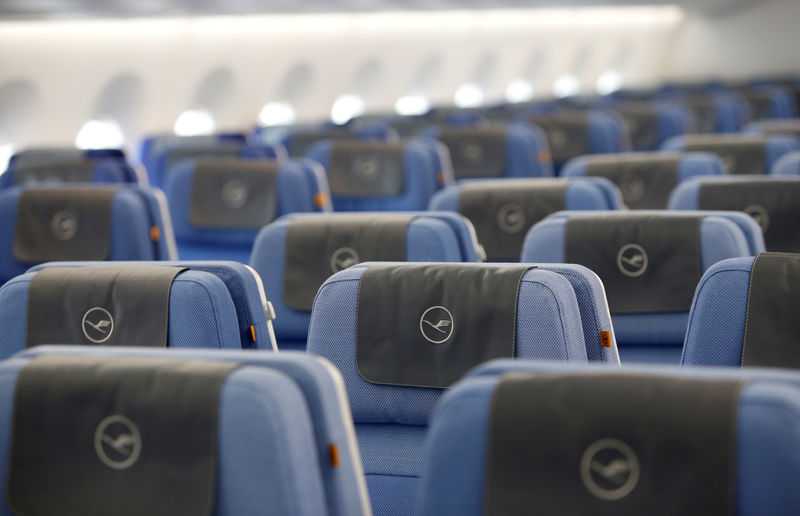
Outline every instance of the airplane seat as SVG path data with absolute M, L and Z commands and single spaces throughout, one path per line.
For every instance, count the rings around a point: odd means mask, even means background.
M 697 289 L 691 313 L 682 360 L 683 365 L 725 367 L 761 367 L 800 368 L 800 357 L 796 345 L 798 318 L 796 302 L 794 298 L 800 277 L 800 255 L 787 253 L 770 253 L 761 253 L 754 258 L 729 259 L 716 264 L 705 273 Z
M 211 145 L 224 142 L 243 145 L 247 143 L 247 134 L 236 132 L 216 133 L 218 134 L 204 135 L 180 136 L 173 134 L 150 134 L 140 140 L 138 150 L 138 158 L 149 174 L 152 178 L 152 172 L 160 155 L 168 148 L 175 148 L 185 146 L 196 146 Z
M 59 186 L 65 184 L 79 183 L 102 184 L 130 183 L 134 184 L 139 183 L 131 167 L 114 160 L 105 159 L 93 162 L 81 160 L 75 161 L 62 161 L 36 165 L 18 165 L 9 169 L 0 176 L 0 188 L 10 188 L 14 186 Z
M 57 260 L 157 260 L 173 258 L 175 245 L 168 214 L 164 210 L 163 196 L 158 191 L 142 187 L 127 187 L 76 186 L 70 188 L 16 187 L 0 191 L 0 213 L 5 221 L 0 230 L 0 238 L 4 243 L 4 252 L 0 254 L 0 283 L 23 273 L 34 264 Z
M 800 119 L 794 118 L 795 119 L 777 120 L 758 120 L 749 124 L 744 128 L 744 132 L 751 133 L 762 134 L 768 136 L 779 134 L 791 135 L 800 139 Z
M 308 152 L 307 157 L 321 164 L 326 171 L 334 211 L 416 211 L 426 209 L 430 198 L 439 188 L 439 170 L 431 155 L 430 145 L 417 141 L 402 143 L 391 143 L 375 141 L 343 140 L 319 141 L 312 145 Z
M 456 514 L 463 516 L 494 514 L 527 514 L 532 506 L 547 514 L 723 514 L 788 516 L 800 512 L 800 496 L 794 486 L 800 471 L 799 433 L 787 422 L 800 419 L 800 380 L 799 375 L 762 370 L 683 370 L 676 368 L 630 368 L 622 371 L 524 360 L 511 361 L 497 360 L 478 368 L 444 395 L 433 416 L 425 447 L 418 516 Z
M 476 241 L 474 230 L 468 220 L 454 213 L 441 212 L 395 213 L 365 213 L 303 214 L 287 215 L 267 225 L 260 231 L 253 247 L 250 264 L 260 275 L 272 299 L 277 317 L 275 329 L 279 349 L 305 349 L 312 306 L 316 293 L 329 276 L 362 261 L 404 261 L 475 262 L 480 260 L 482 251 Z
M 775 176 L 795 176 L 800 175 L 800 151 L 799 151 L 786 154 L 779 159 L 772 167 L 771 174 Z
M 627 131 L 616 115 L 607 113 L 600 110 L 588 111 L 563 111 L 545 112 L 535 111 L 522 115 L 521 120 L 537 126 L 547 134 L 548 142 L 554 168 L 558 172 L 566 161 L 572 158 L 586 154 L 609 153 L 621 152 L 627 150 L 630 143 Z
M 708 152 L 716 154 L 721 158 L 726 167 L 728 173 L 732 175 L 764 175 L 769 174 L 775 162 L 786 153 L 800 150 L 800 138 L 787 135 L 764 136 L 747 134 L 737 134 L 733 135 L 691 135 L 672 138 L 664 143 L 661 150 L 667 151 L 696 152 Z
M 147 356 L 114 356 L 98 350 L 90 354 L 52 354 L 11 359 L 0 364 L 0 410 L 5 415 L 0 433 L 2 470 L 0 480 L 10 493 L 0 504 L 2 514 L 146 514 L 157 516 L 180 514 L 213 514 L 223 516 L 263 513 L 265 506 L 276 513 L 311 516 L 337 514 L 328 510 L 322 469 L 319 463 L 310 401 L 299 383 L 281 370 L 223 360 L 183 358 L 164 352 Z
M 553 173 L 549 150 L 539 130 L 520 123 L 512 124 L 491 124 L 454 127 L 442 126 L 429 129 L 423 133 L 425 137 L 443 142 L 449 151 L 455 179 L 541 177 L 551 177 Z
M 469 220 L 476 229 L 477 236 L 487 255 L 487 260 L 499 262 L 519 262 L 523 241 L 529 228 L 549 214 L 566 209 L 579 210 L 609 210 L 622 208 L 616 188 L 610 187 L 615 196 L 611 202 L 604 188 L 594 181 L 530 178 L 526 179 L 498 179 L 464 180 L 437 193 L 431 200 L 429 209 L 458 212 Z
M 771 119 L 775 120 L 784 119 L 789 119 L 797 116 L 797 108 L 793 94 L 788 89 L 775 85 L 754 85 L 734 90 L 745 97 L 750 107 L 751 115 L 751 120 Z
M 382 123 L 357 124 L 352 127 L 348 126 L 326 125 L 315 127 L 298 127 L 289 130 L 282 141 L 291 158 L 299 158 L 307 156 L 312 147 L 320 141 L 349 141 L 353 140 L 366 141 L 378 141 L 389 142 L 397 140 L 397 134 L 395 130 L 386 124 Z
M 568 280 L 556 273 L 526 265 L 373 263 L 356 265 L 329 278 L 317 293 L 309 328 L 309 352 L 329 359 L 343 373 L 352 409 L 372 505 L 376 515 L 412 515 L 423 459 L 423 442 L 430 416 L 444 389 L 478 363 L 499 356 L 587 362 L 577 298 Z
M 0 346 L 0 356 L 5 357 L 24 349 L 44 344 L 62 344 L 175 347 L 231 348 L 273 347 L 268 331 L 266 314 L 253 311 L 248 312 L 252 319 L 245 319 L 243 308 L 244 295 L 230 290 L 231 281 L 225 282 L 215 270 L 185 262 L 174 265 L 164 265 L 170 262 L 152 262 L 141 264 L 89 264 L 85 266 L 47 267 L 15 277 L 0 288 L 0 326 L 5 337 Z M 250 327 L 259 325 L 258 333 Z M 234 299 L 239 300 L 238 312 Z
M 319 196 L 310 180 L 313 169 L 302 163 L 256 160 L 218 159 L 187 160 L 176 166 L 167 178 L 165 187 L 181 259 L 192 260 L 230 260 L 247 263 L 257 234 L 262 227 L 283 214 L 298 212 L 314 212 Z
M 659 152 L 639 152 L 633 153 L 582 156 L 568 161 L 562 169 L 562 177 L 600 177 L 610 180 L 618 187 L 626 206 L 631 209 L 666 209 L 671 192 L 678 184 L 693 177 L 724 174 L 725 170 L 721 161 L 716 155 L 708 153 L 688 152 L 683 154 Z
M 185 267 L 215 276 L 223 282 L 233 302 L 237 316 L 242 348 L 275 350 L 273 323 L 275 316 L 273 305 L 266 297 L 262 279 L 252 268 L 239 262 L 227 261 L 179 261 L 129 262 L 49 262 L 32 267 L 28 272 L 36 272 L 48 268 L 63 268 L 111 266 L 148 266 Z
M 691 132 L 693 119 L 690 111 L 679 103 L 662 101 L 654 102 L 628 102 L 612 103 L 607 108 L 622 116 L 630 136 L 631 148 L 635 151 L 652 151 L 657 149 L 669 138 Z
M 602 213 L 573 211 L 552 214 L 529 230 L 523 245 L 522 262 L 571 263 L 583 265 L 598 275 L 604 284 L 622 362 L 657 362 L 678 363 L 693 294 L 703 272 L 714 263 L 727 258 L 753 255 L 746 235 L 738 224 L 722 215 L 711 213 L 676 214 L 665 211 L 616 212 Z
M 761 228 L 767 251 L 800 252 L 800 228 L 797 223 L 800 212 L 800 176 L 782 175 L 765 176 L 711 177 L 699 178 L 684 182 L 675 189 L 670 199 L 669 210 L 734 210 L 744 212 L 751 216 Z
M 148 170 L 151 184 L 160 187 L 164 187 L 170 174 L 182 161 L 205 158 L 227 159 L 274 160 L 284 160 L 286 151 L 281 145 L 274 146 L 263 144 L 252 144 L 242 143 L 238 140 L 222 139 L 201 144 L 202 140 L 183 142 L 168 145 L 154 156 L 152 165 Z

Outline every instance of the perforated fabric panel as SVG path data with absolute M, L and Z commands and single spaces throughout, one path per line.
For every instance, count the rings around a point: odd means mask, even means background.
M 309 326 L 308 351 L 326 357 L 337 366 L 345 378 L 355 423 L 392 423 L 412 425 L 426 425 L 431 411 L 442 391 L 437 389 L 402 387 L 372 384 L 363 380 L 356 369 L 355 346 L 357 311 L 357 296 L 359 279 L 368 265 L 359 265 L 336 274 L 325 283 L 317 295 Z M 531 270 L 524 275 L 519 294 L 517 328 L 517 357 L 586 362 L 586 353 L 579 311 L 574 292 L 568 281 L 555 273 L 539 270 Z
M 227 378 L 220 395 L 219 430 L 219 463 L 216 506 L 214 512 L 215 516 L 229 516 L 260 513 L 266 505 L 280 513 L 313 516 L 327 514 L 319 478 L 318 462 L 313 450 L 313 435 L 304 398 L 294 382 L 280 372 L 245 367 L 235 371 Z M 21 359 L 15 359 L 0 366 L 0 411 L 4 424 L 0 425 L 0 464 L 7 465 L 14 394 L 14 386 L 18 372 L 28 361 Z M 0 515 L 9 516 L 13 514 L 4 499 L 0 504 Z M 6 483 L 7 468 L 0 469 L 0 482 Z
M 737 367 L 741 365 L 742 350 L 744 335 L 752 258 L 742 258 L 723 261 L 710 268 L 703 277 L 696 292 L 690 316 L 682 360 L 682 364 L 697 366 L 720 366 Z
M 215 348 L 241 348 L 236 309 L 225 285 L 220 279 L 209 273 L 194 271 L 186 271 L 179 274 L 173 282 L 170 295 L 168 347 Z M 25 349 L 27 316 L 28 288 L 34 273 L 28 273 L 17 278 L 0 288 L 0 331 L 5 337 L 0 344 L 1 358 L 6 358 L 12 354 Z
M 500 362 L 483 376 L 471 377 L 461 383 L 444 397 L 432 421 L 426 445 L 418 516 L 437 516 L 443 514 L 457 514 L 461 516 L 480 516 L 483 512 L 483 494 L 486 444 L 488 437 L 488 418 L 493 393 L 500 374 L 510 371 L 561 373 L 576 369 L 529 361 L 518 361 L 513 364 Z M 793 483 L 785 480 L 800 474 L 800 405 L 797 394 L 800 387 L 796 377 L 776 377 L 763 370 L 753 370 L 749 384 L 742 390 L 737 419 L 737 513 L 741 516 L 758 516 L 763 514 L 790 515 L 800 510 L 800 497 Z M 644 374 L 664 374 L 705 378 L 739 378 L 738 374 L 720 375 L 710 371 L 680 371 L 674 368 L 651 368 L 638 370 Z

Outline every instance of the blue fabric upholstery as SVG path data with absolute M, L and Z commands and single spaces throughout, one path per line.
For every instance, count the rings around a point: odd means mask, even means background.
M 160 134 L 154 134 L 147 136 L 141 140 L 138 151 L 139 160 L 147 170 L 149 177 L 152 177 L 159 158 L 162 153 L 169 148 L 176 148 L 184 146 L 211 145 L 217 142 L 221 142 L 236 143 L 244 145 L 248 139 L 244 133 L 223 133 L 208 135 L 184 136 L 178 136 L 170 133 Z
M 327 214 L 301 215 L 286 215 L 263 228 L 256 239 L 250 259 L 250 264 L 262 278 L 269 293 L 277 316 L 275 328 L 279 349 L 305 349 L 310 313 L 296 310 L 289 307 L 284 303 L 283 290 L 286 234 L 292 221 L 303 217 L 336 217 L 336 214 Z M 450 213 L 420 212 L 408 226 L 406 246 L 407 260 L 412 261 L 470 262 L 478 261 L 478 251 L 472 227 L 468 221 L 459 215 Z
M 396 196 L 378 197 L 344 197 L 331 194 L 334 211 L 386 211 L 409 210 L 425 210 L 431 197 L 439 188 L 440 181 L 437 177 L 440 172 L 439 165 L 432 159 L 431 148 L 428 144 L 417 141 L 411 141 L 406 144 L 404 151 L 404 189 L 402 193 Z M 329 158 L 332 147 L 335 142 L 331 140 L 323 140 L 312 145 L 308 152 L 307 157 L 319 163 L 327 170 L 329 165 Z
M 680 155 L 677 179 L 679 183 L 697 176 L 718 175 L 726 174 L 721 160 L 716 155 L 708 153 L 688 152 Z M 595 156 L 584 156 L 567 161 L 560 174 L 565 177 L 586 177 L 588 166 L 595 160 Z M 659 156 L 663 153 L 636 153 L 643 157 L 652 156 Z M 607 164 L 614 155 L 597 156 L 602 159 Z M 625 159 L 624 156 L 630 156 L 630 154 L 619 155 L 621 161 Z
M 115 159 L 105 158 L 103 159 L 94 160 L 94 170 L 91 182 L 101 184 L 131 183 L 135 184 L 139 183 L 139 179 L 134 169 L 124 161 L 120 161 Z M 13 165 L 13 159 L 5 173 L 0 174 L 0 188 L 10 188 L 15 186 L 16 172 L 26 169 L 47 170 L 47 164 L 38 164 L 31 166 L 19 166 Z M 50 186 L 56 186 L 62 183 L 58 178 L 53 180 L 21 183 L 17 186 L 35 186 L 39 185 Z M 55 166 L 63 163 L 58 161 L 54 161 Z
M 546 139 L 542 130 L 524 123 L 514 123 L 506 126 L 505 167 L 503 177 L 552 177 L 554 174 Z M 436 139 L 440 132 L 440 128 L 433 127 L 424 132 L 423 136 L 430 139 Z M 476 138 L 480 138 L 482 125 L 470 125 Z
M 142 187 L 129 186 L 117 189 L 111 205 L 110 260 L 149 260 L 168 259 L 173 256 L 175 247 L 171 224 L 162 210 L 164 203 L 158 191 Z M 16 260 L 13 251 L 18 202 L 23 190 L 20 186 L 0 191 L 0 216 L 4 222 L 0 227 L 0 284 L 24 272 L 35 263 L 22 263 Z M 158 234 L 158 240 L 154 242 L 152 236 Z
M 648 133 L 652 132 L 654 136 L 651 142 L 641 142 L 631 141 L 632 151 L 652 151 L 658 149 L 663 142 L 672 137 L 681 135 L 690 132 L 693 117 L 687 107 L 679 103 L 664 101 L 652 101 L 650 102 L 624 102 L 616 104 L 612 103 L 608 107 L 622 115 L 628 128 L 628 134 L 632 136 L 639 128 L 634 125 L 646 123 L 639 119 L 639 115 L 646 114 L 653 117 L 654 126 Z
M 755 119 L 789 119 L 797 116 L 797 108 L 794 97 L 790 90 L 776 85 L 771 85 L 762 84 L 748 87 L 744 92 L 746 96 L 755 95 L 762 99 L 763 105 L 759 106 L 762 112 L 755 111 L 756 104 L 751 102 L 751 117 Z
M 747 383 L 741 391 L 736 422 L 736 514 L 743 516 L 773 515 L 788 516 L 800 512 L 800 492 L 796 489 L 794 480 L 800 477 L 800 374 L 754 369 L 743 371 L 663 368 L 631 368 L 626 371 L 636 374 L 727 380 L 746 379 Z M 596 367 L 576 367 L 564 364 L 520 360 L 516 361 L 495 361 L 480 367 L 446 394 L 434 414 L 425 448 L 418 516 L 454 515 L 465 516 L 480 516 L 483 511 L 488 423 L 493 394 L 503 374 L 513 372 L 563 374 L 602 373 L 615 371 Z
M 626 347 L 637 346 L 672 347 L 672 352 L 667 358 L 678 360 L 686 329 L 688 312 L 625 314 L 616 314 L 612 313 L 613 325 L 624 362 Z M 737 223 L 714 212 L 706 212 L 700 228 L 700 240 L 703 272 L 718 261 L 733 257 L 751 256 L 751 248 L 745 235 Z M 565 259 L 564 251 L 565 245 L 564 236 L 567 220 L 572 217 L 585 216 L 595 216 L 587 212 L 560 212 L 548 217 L 531 229 L 526 238 L 522 255 L 522 262 L 536 262 L 563 263 Z M 651 215 L 668 212 L 640 211 L 636 214 Z M 623 216 L 627 216 L 620 212 L 605 212 L 599 216 L 608 216 L 617 213 Z M 656 354 L 662 355 L 661 350 L 655 349 Z
M 265 506 L 279 514 L 316 516 L 335 513 L 329 512 L 319 459 L 315 451 L 315 430 L 308 402 L 298 382 L 278 368 L 244 365 L 230 373 L 223 384 L 219 399 L 218 460 L 214 516 L 227 516 L 263 513 Z M 12 438 L 11 433 L 15 386 L 20 371 L 29 362 L 30 358 L 16 358 L 0 364 L 0 412 L 3 423 L 0 427 L 0 464 L 8 465 Z M 0 515 L 9 516 L 13 514 L 5 498 L 0 503 Z M 0 469 L 0 482 L 6 483 L 7 467 Z M 163 352 L 157 356 L 172 356 Z
M 716 264 L 705 273 L 698 286 L 691 311 L 682 360 L 683 365 L 740 367 L 741 363 L 750 284 L 750 276 L 754 258 L 736 258 L 722 261 Z
M 761 173 L 768 174 L 772 171 L 774 164 L 784 155 L 790 152 L 800 151 L 800 139 L 789 135 L 774 135 L 767 138 L 765 149 L 765 161 Z M 695 138 L 692 136 L 682 136 L 672 138 L 663 144 L 662 150 L 669 151 L 682 151 L 688 142 Z M 719 144 L 736 145 L 738 140 L 751 138 L 749 135 L 720 135 L 715 138 Z M 708 135 L 702 135 L 703 141 L 710 141 Z M 707 150 L 713 153 L 713 148 Z M 701 150 L 698 148 L 692 148 L 695 150 Z
M 361 276 L 371 264 L 360 264 L 338 273 L 327 280 L 317 295 L 309 327 L 308 351 L 328 358 L 343 373 L 360 442 L 368 487 L 376 515 L 406 515 L 414 513 L 414 493 L 419 481 L 423 437 L 432 411 L 443 391 L 438 389 L 378 385 L 367 382 L 358 373 L 355 359 L 358 290 Z M 557 273 L 534 269 L 524 275 L 520 288 L 517 312 L 517 357 L 586 362 L 586 350 L 577 299 L 569 281 Z M 386 301 L 390 304 L 394 300 L 391 292 L 386 292 Z M 386 309 L 401 310 L 405 307 L 393 307 L 389 304 Z
M 189 219 L 194 172 L 196 165 L 195 160 L 185 160 L 173 168 L 166 181 L 165 189 L 173 222 L 180 258 L 187 260 L 230 260 L 247 264 L 258 229 L 197 228 Z M 278 171 L 276 184 L 277 216 L 297 212 L 315 212 L 315 191 L 321 186 L 312 184 L 314 170 L 306 164 L 289 161 L 281 164 Z
M 394 141 L 398 138 L 395 130 L 387 124 L 381 122 L 357 123 L 354 119 L 353 123 L 343 126 L 331 124 L 327 124 L 308 126 L 294 126 L 286 128 L 280 141 L 287 150 L 290 157 L 295 158 L 304 157 L 314 143 L 331 138 L 335 134 L 339 139 L 374 141 Z M 306 141 L 301 145 L 297 144 L 295 137 L 303 137 Z
M 283 353 L 277 354 L 265 352 L 185 349 L 154 350 L 143 348 L 102 348 L 79 346 L 42 346 L 22 352 L 19 357 L 28 358 L 44 354 L 93 355 L 100 353 L 107 355 L 142 356 L 167 356 L 179 359 L 202 359 L 237 362 L 251 366 L 274 370 L 286 375 L 296 382 L 303 394 L 309 409 L 328 508 L 331 516 L 368 515 L 369 503 L 362 471 L 361 461 L 342 375 L 325 360 L 302 353 Z M 339 464 L 333 464 L 330 451 L 330 445 L 335 445 L 339 452 Z
M 231 293 L 223 280 L 214 274 L 201 270 L 188 270 L 177 274 L 170 290 L 167 346 L 172 347 L 194 347 L 242 349 L 239 318 Z M 0 359 L 25 349 L 28 306 L 28 290 L 35 271 L 13 278 L 0 288 L 0 331 L 5 336 L 0 345 Z
M 771 171 L 771 175 L 782 176 L 800 176 L 800 151 L 799 151 L 786 154 L 779 159 L 773 166 Z
M 127 265 L 178 266 L 214 275 L 224 283 L 234 304 L 238 320 L 242 348 L 249 349 L 276 350 L 273 326 L 274 311 L 271 304 L 267 299 L 261 277 L 250 267 L 238 262 L 224 261 L 155 261 L 153 262 L 50 262 L 32 267 L 28 272 L 35 272 L 50 267 L 73 267 Z

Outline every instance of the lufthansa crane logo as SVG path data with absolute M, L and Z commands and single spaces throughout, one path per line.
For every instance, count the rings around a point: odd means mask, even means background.
M 101 307 L 93 307 L 85 312 L 82 321 L 82 330 L 87 339 L 95 343 L 102 343 L 108 340 L 112 335 L 114 328 L 114 321 L 109 311 Z
M 247 202 L 248 194 L 246 185 L 241 181 L 233 179 L 224 184 L 221 194 L 223 204 L 228 208 L 232 210 L 237 210 L 242 208 Z
M 617 262 L 618 268 L 622 274 L 632 278 L 638 277 L 642 275 L 646 272 L 648 265 L 648 256 L 644 249 L 639 244 L 627 244 L 621 248 L 617 256 Z
M 769 214 L 766 209 L 759 205 L 755 204 L 746 207 L 744 211 L 754 219 L 758 224 L 763 232 L 765 232 L 769 229 L 770 223 L 770 218 Z
M 484 152 L 480 142 L 469 140 L 462 143 L 459 148 L 459 153 L 465 162 L 471 164 L 479 164 L 483 162 L 484 156 Z
M 444 342 L 451 338 L 454 328 L 454 320 L 452 314 L 446 307 L 436 305 L 429 308 L 421 315 L 419 326 L 423 337 L 431 343 L 439 344 Z
M 356 251 L 349 247 L 343 247 L 336 250 L 333 254 L 330 262 L 331 268 L 334 273 L 344 270 L 357 264 L 360 260 Z
M 585 487 L 592 495 L 603 500 L 612 501 L 622 499 L 633 491 L 639 481 L 640 467 L 637 455 L 631 447 L 619 439 L 605 438 L 597 441 L 589 446 L 583 453 L 580 466 L 580 474 Z
M 639 177 L 633 174 L 629 174 L 622 177 L 619 185 L 625 201 L 629 203 L 639 202 L 644 197 L 646 190 L 646 186 L 644 181 Z
M 519 205 L 512 203 L 503 205 L 498 211 L 497 220 L 499 228 L 504 232 L 510 234 L 515 234 L 522 230 L 525 224 L 525 214 L 523 209 Z
M 95 431 L 94 442 L 96 454 L 103 464 L 113 469 L 120 470 L 127 469 L 136 463 L 140 455 L 142 446 L 140 432 L 136 425 L 127 417 L 120 415 L 112 415 L 102 420 Z
M 52 233 L 57 240 L 64 241 L 69 241 L 76 235 L 78 227 L 77 217 L 72 211 L 64 209 L 55 213 L 51 221 L 51 229 Z

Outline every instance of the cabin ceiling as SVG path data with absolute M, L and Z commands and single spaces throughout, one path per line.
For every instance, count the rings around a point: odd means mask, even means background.
M 714 15 L 722 15 L 772 0 L 0 0 L 0 20 L 76 19 L 178 16 L 233 15 L 253 14 L 359 12 L 421 10 L 524 8 L 545 7 L 561 7 L 641 5 L 679 5 L 688 11 Z

